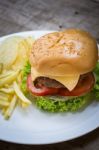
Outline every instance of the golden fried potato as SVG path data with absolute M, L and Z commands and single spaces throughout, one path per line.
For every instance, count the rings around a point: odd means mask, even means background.
M 26 98 L 25 96 L 20 89 L 20 88 L 16 82 L 14 82 L 13 86 L 16 94 L 19 99 L 24 103 L 27 105 L 30 105 L 31 103 L 31 102 L 28 98 L 27 100 L 27 96 Z
M 29 58 L 29 54 L 33 46 L 34 40 L 32 37 L 28 37 L 24 39 L 24 41 L 27 46 L 27 55 Z
M 15 79 L 16 81 L 17 74 L 18 76 L 19 71 L 12 71 L 14 72 L 10 75 L 9 75 L 6 77 L 0 79 L 0 87 L 2 87 L 6 84 L 11 84 Z
M 15 108 L 17 101 L 17 97 L 18 96 L 14 95 L 11 101 L 7 110 L 5 111 L 4 112 L 4 117 L 5 119 L 9 119 L 11 116 Z
M 27 60 L 26 49 L 25 44 L 24 46 L 23 42 L 20 42 L 18 46 L 18 54 L 17 58 L 15 62 L 12 66 L 12 69 L 16 70 L 17 69 L 22 69 L 24 65 L 26 60 Z
M 0 92 L 3 92 L 9 94 L 13 94 L 14 93 L 14 89 L 12 88 L 0 88 Z
M 31 37 L 29 37 L 24 39 L 19 43 L 18 48 L 18 55 L 16 60 L 12 67 L 12 69 L 16 70 L 17 69 L 22 69 L 24 67 L 25 63 L 28 59 L 30 52 L 32 48 L 32 45 L 34 41 Z
M 4 107 L 2 106 L 6 107 L 9 106 L 10 103 L 6 101 L 0 100 L 0 106 Z
M 2 74 L 0 74 L 0 79 L 1 79 L 5 78 L 9 76 L 14 72 L 12 70 L 8 71 L 4 70 Z
M 17 104 L 19 103 L 22 108 L 26 108 L 27 107 L 31 104 L 31 101 L 26 97 L 25 96 L 22 92 L 19 85 L 22 79 L 22 72 L 19 70 L 23 69 L 23 68 L 25 64 L 28 59 L 34 41 L 32 37 L 25 38 L 19 37 L 10 37 L 3 41 L 3 42 L 0 46 L 0 109 L 5 119 L 9 119 L 11 116 Z
M 2 73 L 3 67 L 3 63 L 0 63 L 0 75 Z

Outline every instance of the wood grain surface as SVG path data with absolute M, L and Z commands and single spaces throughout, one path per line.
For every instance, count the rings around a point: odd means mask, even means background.
M 93 34 L 93 35 L 97 40 L 99 43 L 99 0 L 0 0 L 0 36 L 16 32 L 34 30 L 62 30 L 66 28 L 79 28 L 87 30 Z M 99 128 L 91 133 L 77 139 L 70 141 L 57 144 L 49 145 L 35 146 L 21 145 L 4 142 L 0 141 L 0 150 L 52 150 L 99 150 Z

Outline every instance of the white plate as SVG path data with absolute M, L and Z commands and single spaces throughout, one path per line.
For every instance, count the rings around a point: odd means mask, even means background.
M 33 106 L 30 106 L 27 110 L 23 110 L 20 108 L 16 108 L 16 109 L 13 115 L 9 121 L 5 121 L 1 115 L 0 116 L 0 139 L 3 140 L 17 143 L 28 144 L 42 144 L 55 143 L 63 141 L 65 141 L 78 137 L 87 133 L 99 127 L 99 103 L 95 102 L 93 102 L 93 103 L 86 108 L 86 109 L 81 112 L 73 113 L 63 113 L 53 114 L 42 112 Z M 25 36 L 32 36 L 36 38 L 37 38 L 45 34 L 51 32 L 49 31 L 31 31 L 27 32 L 17 33 L 3 37 L 0 40 L 1 41 L 10 36 L 16 35 Z

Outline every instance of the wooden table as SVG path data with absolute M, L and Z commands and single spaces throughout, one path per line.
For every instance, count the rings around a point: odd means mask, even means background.
M 47 0 L 0 0 L 0 36 L 16 32 L 32 30 L 62 30 L 66 28 L 81 28 L 90 31 L 97 40 L 99 43 L 99 0 Z M 0 150 L 33 150 L 43 149 L 46 150 L 60 150 L 58 149 L 67 150 L 99 150 L 99 128 L 91 133 L 80 138 L 67 142 L 65 142 L 57 144 L 41 146 L 29 146 L 13 144 L 12 143 L 0 142 Z

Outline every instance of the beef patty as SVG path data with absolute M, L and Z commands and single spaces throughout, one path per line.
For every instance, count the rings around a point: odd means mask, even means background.
M 45 86 L 51 88 L 65 88 L 65 86 L 59 82 L 53 79 L 46 77 L 40 77 L 36 78 L 36 80 L 34 81 L 34 85 L 37 87 L 40 87 Z M 83 79 L 84 81 L 84 79 L 88 74 L 89 73 L 82 75 L 81 75 L 79 79 L 79 81 L 80 83 Z

